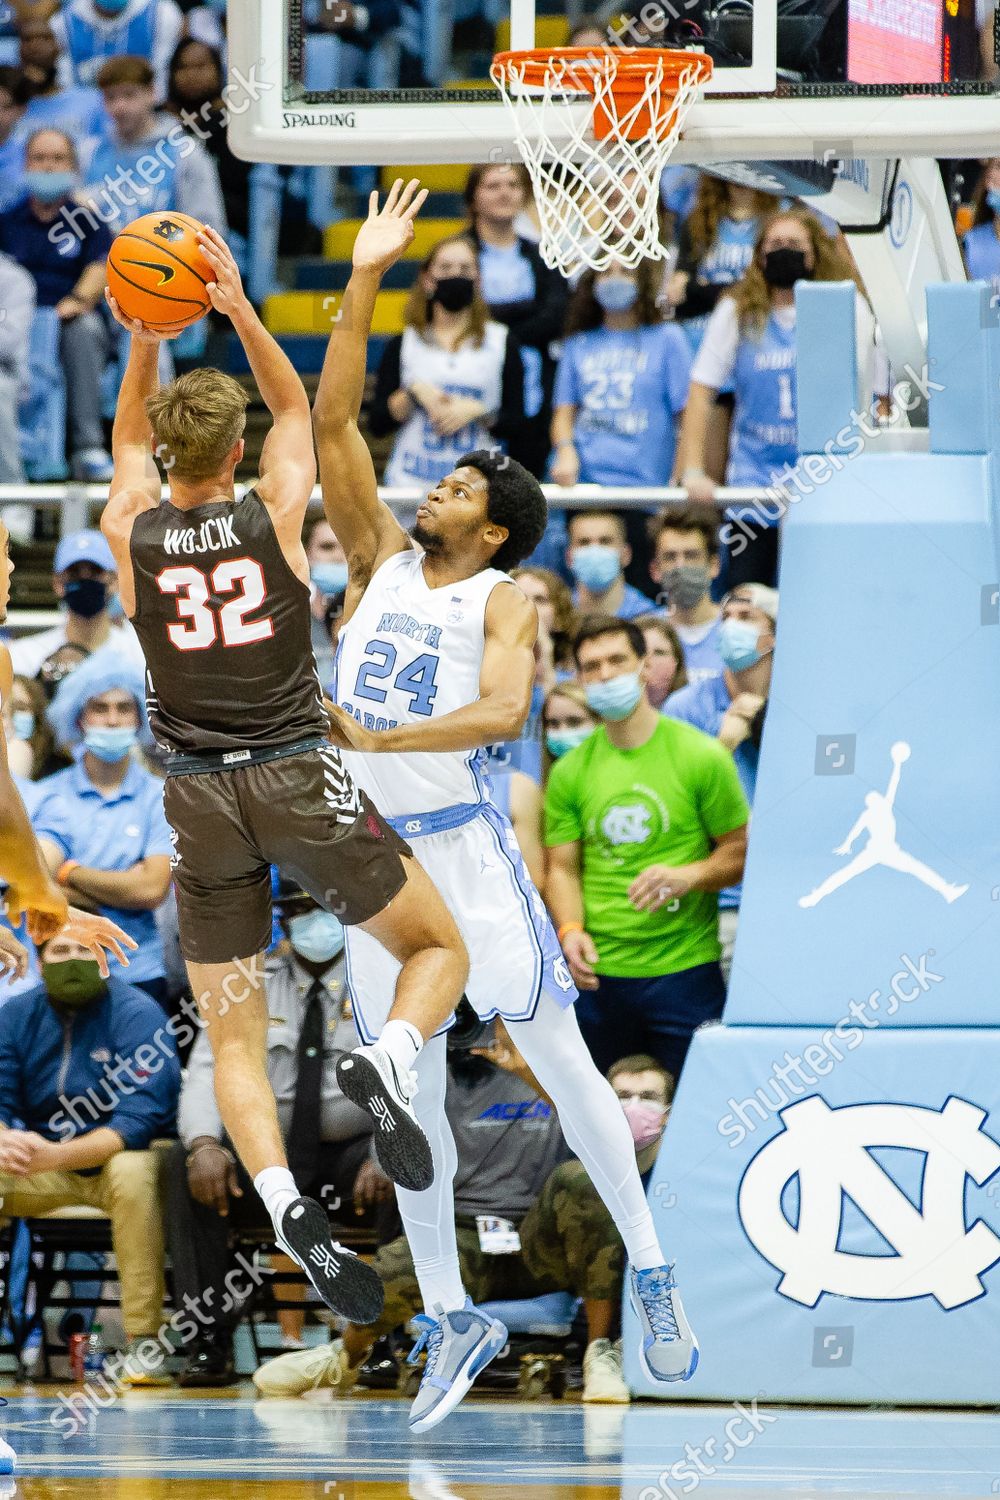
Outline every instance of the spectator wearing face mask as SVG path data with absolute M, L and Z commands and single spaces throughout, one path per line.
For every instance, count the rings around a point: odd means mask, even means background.
M 623 1049 L 648 1052 L 678 1077 L 694 1028 L 721 1015 L 725 991 L 719 960 L 717 893 L 742 878 L 749 813 L 730 752 L 705 734 L 660 714 L 646 698 L 645 640 L 635 623 L 597 617 L 584 622 L 574 644 L 577 666 L 590 708 L 603 720 L 600 728 L 554 765 L 545 796 L 545 841 L 550 855 L 545 894 L 572 975 L 581 992 L 575 1011 L 597 1066 L 607 1069 Z
M 9 700 L 2 704 L 2 723 L 7 742 L 8 763 L 13 774 L 26 782 L 34 783 L 44 776 L 65 765 L 65 759 L 55 754 L 52 734 L 46 719 L 47 702 L 41 685 L 35 680 L 15 675 Z
M 287 880 L 280 881 L 275 908 L 285 942 L 265 960 L 265 988 L 268 1009 L 267 1066 L 291 1170 L 340 1223 L 380 1223 L 390 1239 L 395 1234 L 393 1186 L 377 1166 L 371 1150 L 371 1117 L 344 1097 L 336 1078 L 336 1062 L 357 1043 L 347 999 L 343 929 L 338 919 Z M 224 1133 L 214 1093 L 214 1064 L 207 1033 L 201 1031 L 192 1050 L 178 1108 L 179 1139 L 167 1164 L 168 1241 L 174 1273 L 174 1298 L 178 1306 L 189 1297 L 204 1309 L 201 1332 L 187 1354 L 178 1382 L 184 1386 L 222 1385 L 233 1382 L 232 1334 L 240 1309 L 225 1309 L 225 1278 L 230 1266 L 230 1231 L 258 1229 L 263 1240 L 271 1237 L 270 1219 Z M 278 1305 L 285 1348 L 301 1347 L 304 1313 Z M 296 1299 L 295 1287 L 276 1288 L 276 1295 Z
M 122 1316 L 131 1356 L 140 1342 L 156 1335 L 162 1321 L 164 1249 L 159 1190 L 159 1154 L 148 1149 L 152 1140 L 173 1132 L 180 1075 L 173 1033 L 160 1008 L 146 995 L 116 974 L 104 981 L 89 950 L 65 936 L 56 936 L 41 949 L 41 983 L 0 1006 L 0 1192 L 4 1217 L 27 1218 L 82 1204 L 108 1214 L 121 1287 Z M 130 1358 L 116 1370 L 127 1383 L 150 1383 L 140 1364 Z
M 636 617 L 633 623 L 642 631 L 646 647 L 646 696 L 653 707 L 661 711 L 669 695 L 687 685 L 687 676 L 680 639 L 671 624 L 661 615 L 651 614 Z
M 423 262 L 404 311 L 405 332 L 387 343 L 379 369 L 369 426 L 376 437 L 397 431 L 383 483 L 427 490 L 454 467 L 461 456 L 478 448 L 495 448 L 524 417 L 524 373 L 517 347 L 507 328 L 491 319 L 481 294 L 477 253 L 468 235 L 456 235 L 438 242 Z M 413 524 L 415 505 L 399 517 L 404 525 Z
M 616 266 L 602 272 L 586 272 L 572 298 L 567 316 L 566 336 L 556 378 L 551 436 L 553 448 L 552 477 L 556 484 L 593 483 L 617 487 L 666 485 L 673 470 L 676 429 L 687 402 L 691 368 L 690 348 L 682 332 L 672 323 L 665 323 L 656 302 L 661 270 L 658 263 L 643 261 L 635 271 Z
M 760 746 L 770 687 L 778 605 L 778 592 L 761 584 L 746 584 L 733 589 L 723 602 L 718 643 L 724 666 L 721 676 L 700 680 L 672 694 L 662 711 L 713 736 L 732 753 L 747 802 L 753 807 Z M 719 923 L 723 972 L 729 981 L 741 893 L 738 885 L 722 891 L 719 898 Z
M 691 390 L 677 451 L 676 474 L 693 501 L 712 501 L 717 485 L 707 474 L 710 414 L 720 391 L 732 387 L 734 404 L 726 477 L 726 485 L 767 488 L 798 460 L 797 431 L 795 286 L 800 280 L 858 281 L 852 264 L 811 213 L 800 208 L 775 212 L 761 227 L 750 266 L 740 282 L 719 301 L 709 321 L 691 375 Z M 726 548 L 727 585 L 754 580 L 773 585 L 777 576 L 779 511 L 772 505 L 730 507 L 721 535 Z M 875 325 L 861 289 L 855 302 L 861 391 L 871 392 Z
M 0 248 L 34 277 L 37 309 L 53 309 L 58 320 L 59 358 L 65 380 L 73 476 L 96 483 L 110 479 L 113 465 L 105 447 L 100 384 L 110 347 L 108 330 L 97 308 L 104 296 L 106 257 L 111 244 L 107 229 L 100 223 L 80 223 L 75 234 L 63 220 L 64 212 L 83 212 L 74 199 L 79 182 L 79 160 L 75 142 L 62 131 L 42 127 L 27 138 L 25 152 L 24 194 L 0 215 Z
M 131 624 L 117 625 L 113 620 L 117 574 L 113 556 L 102 534 L 94 529 L 70 534 L 59 541 L 54 558 L 52 585 L 54 594 L 64 609 L 63 619 L 57 626 L 19 638 L 9 645 L 14 673 L 31 678 L 39 676 L 43 665 L 66 646 L 74 648 L 65 664 L 60 660 L 53 665 L 74 667 L 85 657 L 111 644 L 144 671 L 144 660 Z M 53 680 L 60 680 L 60 672 L 52 671 Z
M 545 699 L 542 711 L 545 753 L 543 760 L 543 788 L 547 786 L 553 765 L 586 740 L 599 724 L 599 718 L 588 706 L 584 688 L 577 681 L 566 681 L 555 686 Z
M 169 62 L 184 30 L 184 15 L 174 0 L 69 0 L 62 10 L 52 17 L 51 25 L 63 57 L 60 69 L 61 83 L 93 84 L 104 61 L 114 57 L 137 56 L 148 60 L 154 71 L 157 98 L 164 98 L 167 91 Z
M 328 609 L 331 601 L 343 599 L 348 579 L 348 565 L 345 552 L 329 523 L 321 516 L 309 525 L 305 537 L 305 546 L 313 589 L 311 603 L 312 625 L 312 644 L 322 684 L 327 684 L 332 674 L 335 652 L 328 621 Z
M 141 739 L 151 743 L 146 715 L 143 676 L 129 660 L 109 651 L 92 657 L 61 684 L 47 713 L 58 743 L 73 750 L 74 765 L 45 779 L 32 822 L 51 870 L 72 904 L 95 910 L 113 919 L 138 945 L 128 968 L 129 982 L 165 1005 L 167 995 L 164 955 L 154 913 L 165 898 L 170 881 L 171 834 L 164 815 L 162 782 L 133 759 L 132 752 Z
M 683 648 L 685 669 L 690 682 L 721 673 L 722 665 L 717 642 L 722 612 L 711 596 L 711 589 L 719 573 L 717 529 L 689 512 L 663 512 L 652 525 L 654 554 L 650 564 L 650 576 L 658 587 L 658 604 L 665 609 Z
M 569 523 L 567 563 L 576 583 L 573 601 L 578 615 L 595 614 L 613 615 L 624 620 L 656 609 L 654 602 L 625 580 L 624 571 L 631 560 L 632 551 L 627 539 L 626 524 L 616 512 L 586 511 L 574 515 Z

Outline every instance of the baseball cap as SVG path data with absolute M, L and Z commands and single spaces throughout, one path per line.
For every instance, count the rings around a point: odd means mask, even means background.
M 108 572 L 116 572 L 117 568 L 112 552 L 102 533 L 94 529 L 88 529 L 69 534 L 61 539 L 56 550 L 54 562 L 54 571 L 59 574 L 77 563 L 88 562 Z

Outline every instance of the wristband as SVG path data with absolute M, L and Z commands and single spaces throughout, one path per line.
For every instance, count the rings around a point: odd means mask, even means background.
M 75 869 L 80 867 L 80 861 L 73 859 L 66 859 L 59 867 L 56 873 L 56 880 L 58 885 L 65 887 L 70 877 Z
M 208 1142 L 206 1141 L 194 1147 L 188 1152 L 184 1163 L 188 1165 L 198 1153 L 208 1149 L 220 1151 L 224 1154 L 231 1163 L 235 1164 L 235 1158 L 231 1152 L 219 1142 Z
M 690 466 L 684 470 L 681 479 L 681 484 L 685 485 L 693 479 L 704 479 L 708 477 L 703 469 L 696 466 Z
M 557 933 L 558 941 L 562 944 L 564 937 L 572 932 L 582 932 L 585 930 L 583 924 L 578 921 L 568 921 L 559 928 Z

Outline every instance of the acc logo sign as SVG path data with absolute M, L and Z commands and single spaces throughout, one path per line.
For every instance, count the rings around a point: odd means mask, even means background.
M 930 1296 L 948 1311 L 982 1296 L 981 1274 L 1000 1259 L 1000 1238 L 980 1219 L 968 1228 L 965 1213 L 965 1178 L 981 1186 L 1000 1169 L 1000 1145 L 980 1130 L 987 1111 L 952 1096 L 940 1111 L 911 1105 L 869 1104 L 832 1108 L 816 1094 L 780 1111 L 784 1129 L 758 1152 L 747 1167 L 739 1190 L 739 1212 L 746 1235 L 764 1258 L 784 1273 L 777 1289 L 781 1295 L 812 1308 L 824 1293 L 861 1300 L 894 1301 Z M 839 1250 L 844 1195 L 848 1195 L 897 1254 L 863 1255 Z M 869 1152 L 883 1146 L 923 1152 L 925 1159 L 919 1210 Z M 793 1177 L 799 1178 L 798 1225 L 790 1223 L 782 1207 L 783 1190 Z

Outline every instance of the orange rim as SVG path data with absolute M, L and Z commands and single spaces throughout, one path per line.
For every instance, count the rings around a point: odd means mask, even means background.
M 571 64 L 593 61 L 601 62 L 604 56 L 613 57 L 617 64 L 611 86 L 613 91 L 620 84 L 624 93 L 634 93 L 637 85 L 659 64 L 663 64 L 663 84 L 676 86 L 685 70 L 696 68 L 698 84 L 703 84 L 711 77 L 713 66 L 711 58 L 702 53 L 658 48 L 552 48 L 501 52 L 495 55 L 493 68 L 511 74 L 516 67 L 516 81 L 534 87 L 541 87 L 550 81 L 550 72 L 553 62 L 564 60 Z M 590 83 L 598 69 L 569 68 L 573 82 L 579 82 L 581 92 L 594 93 Z

